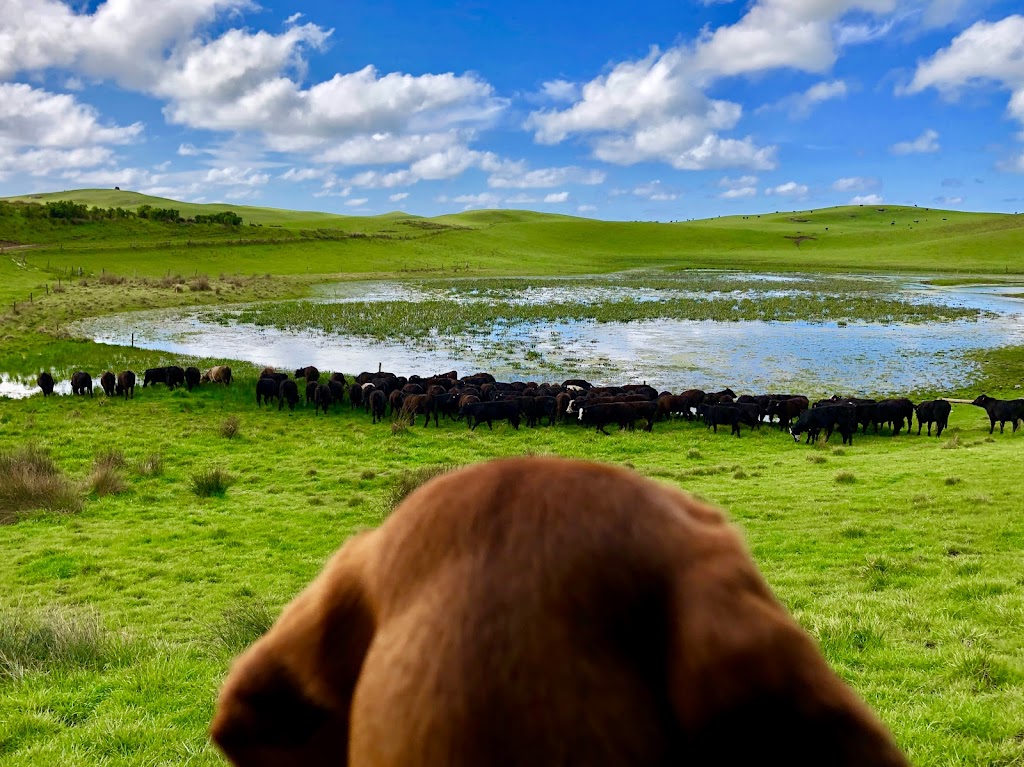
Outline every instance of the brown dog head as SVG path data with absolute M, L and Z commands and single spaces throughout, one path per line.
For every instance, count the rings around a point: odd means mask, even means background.
M 792 765 L 907 765 L 886 729 L 829 668 L 816 647 L 774 598 L 736 534 L 717 511 L 678 491 L 617 468 L 555 458 L 528 458 L 483 463 L 437 478 L 410 495 L 380 528 L 349 541 L 268 632 L 237 660 L 224 686 L 211 730 L 215 741 L 238 767 L 285 765 L 417 766 L 578 764 L 583 765 L 748 764 L 763 760 Z

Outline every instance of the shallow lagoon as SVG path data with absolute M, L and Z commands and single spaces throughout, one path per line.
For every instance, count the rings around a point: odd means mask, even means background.
M 231 318 L 246 307 L 181 309 L 135 312 L 81 321 L 72 328 L 75 333 L 104 343 L 128 345 L 134 332 L 136 347 L 168 351 L 168 361 L 207 357 L 242 360 L 289 369 L 312 364 L 322 369 L 352 372 L 382 368 L 396 373 L 487 370 L 509 380 L 556 380 L 580 375 L 596 382 L 648 382 L 660 389 L 715 388 L 727 385 L 746 391 L 796 389 L 816 394 L 842 392 L 862 394 L 952 388 L 971 377 L 967 351 L 1024 343 L 1024 306 L 1013 287 L 934 287 L 904 278 L 871 276 L 859 279 L 870 289 L 908 301 L 974 308 L 989 313 L 979 319 L 913 324 L 866 322 L 835 323 L 738 321 L 734 322 L 660 319 L 656 321 L 520 323 L 446 337 L 372 339 L 327 333 L 312 329 L 281 329 L 236 321 Z M 500 280 L 497 289 L 461 289 L 448 283 L 348 282 L 321 287 L 315 302 L 421 301 L 440 297 L 455 302 L 513 299 L 533 303 L 570 300 L 582 303 L 626 295 L 635 300 L 659 300 L 666 296 L 665 285 L 653 290 L 632 276 L 629 287 L 576 279 L 535 281 Z M 710 285 L 701 284 L 699 293 L 764 298 L 795 290 L 817 290 L 813 276 L 717 274 Z M 17 383 L 5 377 L 3 395 L 18 396 Z M 668 294 L 694 293 L 693 286 L 684 284 Z M 32 393 L 29 381 L 21 393 Z

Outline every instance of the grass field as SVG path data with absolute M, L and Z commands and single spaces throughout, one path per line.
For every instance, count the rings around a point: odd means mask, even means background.
M 379 523 L 408 473 L 511 455 L 554 453 L 622 464 L 700 495 L 728 510 L 777 595 L 818 640 L 831 664 L 880 713 L 916 765 L 1024 764 L 1024 526 L 1015 474 L 1024 432 L 989 435 L 983 410 L 955 404 L 950 429 L 940 437 L 858 435 L 852 447 L 799 445 L 770 428 L 733 437 L 681 422 L 608 437 L 575 426 L 467 432 L 464 423 L 394 431 L 344 407 L 331 415 L 257 409 L 253 400 L 255 367 L 233 363 L 239 379 L 229 388 L 204 386 L 193 393 L 139 388 L 133 401 L 62 397 L 0 402 L 0 670 L 0 765 L 221 765 L 205 734 L 218 687 L 232 656 L 257 636 L 348 535 Z M 43 367 L 141 370 L 168 358 L 162 353 L 102 346 L 66 337 L 67 321 L 126 309 L 296 297 L 330 276 L 544 275 L 692 265 L 814 270 L 920 268 L 950 281 L 1022 270 L 1020 217 L 907 210 L 885 210 L 859 208 L 676 224 L 610 224 L 521 213 L 481 212 L 435 219 L 442 229 L 339 217 L 334 227 L 402 237 L 318 239 L 282 225 L 281 242 L 170 241 L 164 228 L 126 233 L 101 222 L 94 237 L 67 238 L 74 226 L 37 231 L 39 247 L 6 252 L 0 260 L 0 299 L 19 305 L 0 314 L 0 370 L 28 374 Z M 1024 350 L 1012 348 L 983 354 L 980 377 L 952 396 L 1012 395 L 1024 372 Z M 830 233 L 797 246 L 784 238 L 812 225 Z M 29 474 L 46 492 L 34 497 L 17 480 Z M 71 265 L 84 271 L 68 281 Z

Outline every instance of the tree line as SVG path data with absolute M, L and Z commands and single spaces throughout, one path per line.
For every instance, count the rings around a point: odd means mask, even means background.
M 169 223 L 188 223 L 221 225 L 229 227 L 242 226 L 243 218 L 230 210 L 207 214 L 197 214 L 191 217 L 183 217 L 177 208 L 160 208 L 147 204 L 141 205 L 135 210 L 118 207 L 103 208 L 67 200 L 40 203 L 0 201 L 0 217 L 19 217 L 27 219 L 47 219 L 77 223 L 93 221 L 140 219 Z

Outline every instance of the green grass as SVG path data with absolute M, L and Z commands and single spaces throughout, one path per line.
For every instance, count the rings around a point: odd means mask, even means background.
M 56 631 L 83 605 L 96 612 L 85 642 L 96 649 L 47 663 L 49 650 L 19 652 L 18 674 L 0 681 L 0 764 L 82 764 L 221 763 L 204 737 L 218 686 L 232 655 L 251 642 L 346 537 L 379 521 L 410 489 L 442 469 L 505 455 L 562 454 L 632 466 L 647 475 L 682 487 L 728 509 L 772 586 L 802 624 L 817 637 L 833 667 L 873 705 L 919 765 L 1005 763 L 1024 757 L 1018 734 L 1024 715 L 1024 666 L 1019 639 L 1024 628 L 1020 551 L 1024 541 L 1024 520 L 1017 512 L 1019 492 L 1004 470 L 1016 461 L 1024 434 L 987 441 L 987 419 L 980 408 L 955 405 L 949 434 L 940 439 L 867 435 L 820 463 L 807 460 L 822 453 L 773 430 L 716 436 L 695 423 L 657 424 L 653 432 L 598 434 L 575 425 L 515 431 L 505 427 L 469 433 L 463 423 L 393 431 L 348 408 L 315 418 L 311 409 L 257 411 L 250 401 L 254 371 L 243 367 L 232 387 L 202 387 L 193 393 L 147 388 L 132 402 L 63 398 L 0 403 L 4 439 L 17 443 L 41 436 L 60 470 L 83 484 L 98 463 L 122 465 L 125 492 L 99 496 L 82 489 L 83 509 L 73 516 L 38 512 L 0 530 L 7 556 L 0 563 L 0 608 L 13 620 Z M 219 467 L 237 480 L 224 495 L 196 497 L 191 479 L 206 467 Z M 238 417 L 241 430 L 229 443 L 220 434 L 223 422 Z M 159 445 L 163 471 L 142 470 Z M 942 449 L 951 436 L 959 439 L 957 450 Z
M 551 428 L 468 432 L 464 424 L 394 426 L 344 408 L 315 418 L 311 409 L 257 411 L 251 399 L 257 370 L 243 362 L 189 359 L 200 367 L 230 363 L 237 379 L 230 387 L 204 385 L 194 392 L 138 387 L 134 401 L 62 397 L 0 402 L 0 467 L 61 479 L 62 504 L 14 487 L 21 505 L 0 531 L 0 765 L 223 765 L 205 737 L 217 692 L 232 657 L 256 638 L 347 537 L 380 523 L 396 502 L 426 477 L 456 466 L 508 455 L 559 454 L 619 464 L 693 492 L 728 510 L 777 595 L 820 643 L 830 663 L 881 714 L 917 766 L 1024 763 L 1024 577 L 1020 567 L 1024 530 L 1015 475 L 1024 433 L 990 436 L 982 409 L 957 404 L 943 438 L 857 436 L 853 447 L 814 449 L 767 428 L 737 438 L 682 421 L 607 437 L 573 424 Z M 492 278 L 519 275 L 593 274 L 631 269 L 707 267 L 786 270 L 929 271 L 952 281 L 1021 272 L 1022 217 L 877 206 L 663 224 L 598 222 L 524 212 L 481 211 L 429 220 L 403 216 L 312 218 L 275 212 L 243 234 L 160 225 L 119 228 L 109 222 L 32 229 L 34 247 L 0 254 L 0 369 L 33 379 L 39 369 L 133 370 L 180 360 L 171 354 L 88 343 L 67 336 L 69 321 L 126 310 L 300 298 L 319 282 L 343 277 L 462 278 L 455 291 L 484 288 L 500 302 L 516 287 Z M 956 395 L 1016 396 L 1024 368 L 1024 348 L 977 353 L 977 376 Z M 809 290 L 837 289 L 864 298 L 858 279 L 822 277 Z M 671 291 L 678 281 L 642 274 L 636 284 Z M 90 205 L 129 204 L 122 198 L 91 197 Z M 19 471 L 0 472 L 0 494 Z M 798 247 L 788 237 L 809 235 Z

